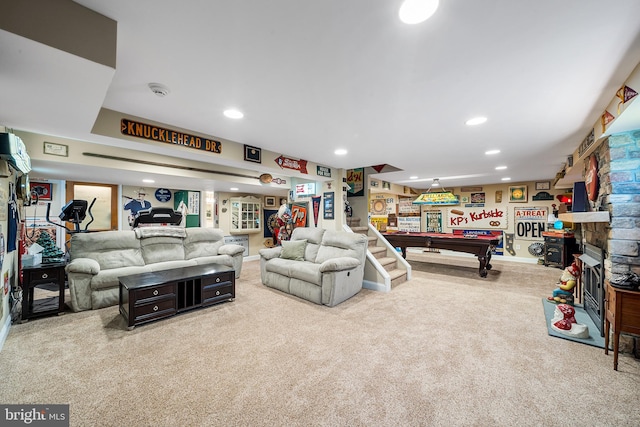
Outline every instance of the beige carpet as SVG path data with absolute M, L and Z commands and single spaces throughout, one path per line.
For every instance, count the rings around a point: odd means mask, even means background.
M 540 298 L 552 292 L 562 270 L 536 265 L 509 263 L 495 258 L 487 279 L 478 277 L 476 260 L 412 253 L 408 258 L 440 261 L 436 263 L 413 262 L 413 279 L 386 293 L 365 290 L 334 309 L 312 304 L 260 285 L 258 261 L 245 262 L 235 301 L 192 312 L 127 331 L 116 307 L 41 319 L 13 325 L 0 357 L 0 402 L 5 403 L 70 403 L 71 426 L 441 426 L 462 425 L 485 426 L 640 426 L 640 360 L 621 354 L 618 373 L 613 370 L 612 354 L 605 356 L 602 349 L 548 336 Z

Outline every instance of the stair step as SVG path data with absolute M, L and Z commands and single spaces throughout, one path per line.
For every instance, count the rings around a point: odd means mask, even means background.
M 369 252 L 376 258 L 381 258 L 385 256 L 386 254 L 386 249 L 385 247 L 377 246 L 372 246 L 368 247 Z
M 395 269 L 395 270 L 388 271 L 391 279 L 391 287 L 396 286 L 407 281 L 406 276 L 406 270 L 399 269 Z
M 397 259 L 393 257 L 383 257 L 377 259 L 380 264 L 386 269 L 384 270 L 390 271 L 395 270 L 397 267 Z
M 348 217 L 347 220 L 347 225 L 351 226 L 349 227 L 355 226 L 359 226 L 360 224 L 360 218 L 356 217 Z
M 355 233 L 359 233 L 366 234 L 368 233 L 368 227 L 366 226 L 351 226 L 351 230 Z
M 373 247 L 371 246 L 376 246 L 377 240 L 378 240 L 376 236 L 367 236 L 368 240 L 368 246 Z

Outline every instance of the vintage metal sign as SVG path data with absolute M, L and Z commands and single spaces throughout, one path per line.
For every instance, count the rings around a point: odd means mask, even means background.
M 331 177 L 331 168 L 322 166 L 317 166 L 317 175 L 320 176 L 327 177 Z
M 514 208 L 516 238 L 523 240 L 538 240 L 542 239 L 542 234 L 545 230 L 548 214 L 548 207 L 529 207 L 525 208 Z
M 506 210 L 502 208 L 482 209 L 478 208 L 468 209 L 460 208 L 458 209 L 448 209 L 448 226 L 451 228 L 469 228 L 492 229 L 506 229 L 508 224 Z
M 289 158 L 281 155 L 275 159 L 275 162 L 282 168 L 297 170 L 302 173 L 307 174 L 307 161 L 305 160 L 295 159 Z
M 222 152 L 222 142 L 209 139 L 198 136 L 156 126 L 126 119 L 121 119 L 121 133 L 124 135 L 172 144 L 219 154 Z
M 438 205 L 455 205 L 459 204 L 459 200 L 457 196 L 452 193 L 448 191 L 446 192 L 435 192 L 433 193 L 429 192 L 423 193 L 419 196 L 412 202 L 415 204 Z

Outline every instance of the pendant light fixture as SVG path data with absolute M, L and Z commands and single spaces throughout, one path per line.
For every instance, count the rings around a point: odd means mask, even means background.
M 443 187 L 442 188 L 438 178 L 434 178 L 432 184 L 427 191 L 423 193 L 414 200 L 411 204 L 438 205 L 457 205 L 460 203 L 458 197 Z M 431 192 L 432 187 L 441 187 L 441 190 L 437 192 Z

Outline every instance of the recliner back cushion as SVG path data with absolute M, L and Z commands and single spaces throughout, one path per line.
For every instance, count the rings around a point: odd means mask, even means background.
M 186 236 L 184 240 L 185 259 L 192 259 L 202 257 L 218 255 L 218 251 L 221 246 L 224 245 L 224 234 L 221 229 L 211 228 L 186 228 Z
M 136 237 L 134 231 L 102 231 L 104 232 L 78 233 L 72 235 L 70 245 L 70 256 L 71 260 L 78 258 L 90 258 L 96 260 L 102 269 L 108 269 L 132 266 L 143 266 L 145 264 L 141 251 L 140 242 Z
M 291 240 L 307 240 L 307 244 L 305 248 L 304 260 L 311 262 L 316 262 L 316 259 L 325 230 L 324 229 L 304 227 L 294 228 L 291 238 Z
M 141 238 L 140 241 L 143 258 L 146 264 L 152 264 L 166 261 L 185 260 L 185 253 L 183 243 L 183 239 L 178 237 L 149 237 L 147 238 Z
M 350 257 L 358 259 L 363 263 L 366 253 L 367 238 L 363 234 L 338 231 L 326 230 L 316 258 L 316 263 L 321 263 L 329 259 L 340 257 Z

